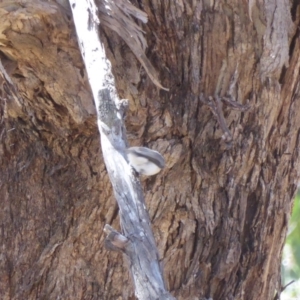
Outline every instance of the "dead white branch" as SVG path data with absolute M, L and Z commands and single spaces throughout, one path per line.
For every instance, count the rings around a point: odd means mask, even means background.
M 105 54 L 103 46 L 100 41 L 98 31 L 99 22 L 93 0 L 70 0 L 72 11 L 82 55 L 85 63 L 89 81 L 91 86 L 98 115 L 98 126 L 101 137 L 101 143 L 104 160 L 113 186 L 114 193 L 120 209 L 120 216 L 123 235 L 119 234 L 108 227 L 110 245 L 124 253 L 128 257 L 135 287 L 135 293 L 138 299 L 175 299 L 166 291 L 159 260 L 158 253 L 155 242 L 148 213 L 146 209 L 142 189 L 139 180 L 125 159 L 125 151 L 127 147 L 126 137 L 124 124 L 122 119 L 126 103 L 118 99 L 111 70 L 111 66 Z

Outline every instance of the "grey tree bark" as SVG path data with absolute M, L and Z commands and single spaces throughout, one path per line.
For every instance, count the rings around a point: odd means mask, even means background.
M 142 180 L 145 197 L 168 288 L 177 299 L 273 299 L 276 290 L 280 290 L 280 261 L 293 199 L 299 180 L 299 138 L 300 119 L 299 82 L 300 51 L 297 27 L 300 19 L 298 2 L 285 0 L 243 1 L 188 1 L 144 0 L 131 2 L 148 14 L 149 22 L 142 26 L 148 46 L 146 55 L 156 70 L 162 86 L 169 88 L 169 92 L 157 88 L 124 40 L 109 28 L 103 28 L 106 52 L 112 64 L 120 97 L 130 99 L 126 123 L 130 146 L 144 145 L 163 153 L 167 163 L 165 170 L 154 178 Z M 100 153 L 95 110 L 85 71 L 78 47 L 70 9 L 63 1 L 4 1 L 0 2 L 1 99 L 0 104 L 1 127 L 0 132 L 0 196 L 2 207 L 0 211 L 1 228 L 0 293 L 6 299 L 135 299 L 132 283 L 121 255 L 105 250 L 103 227 L 107 223 L 118 229 L 118 210 Z M 231 98 L 230 106 L 222 108 L 226 125 L 232 138 L 229 144 L 223 127 L 219 125 L 220 118 L 212 108 L 223 98 Z M 251 107 L 245 111 L 232 109 L 235 102 Z

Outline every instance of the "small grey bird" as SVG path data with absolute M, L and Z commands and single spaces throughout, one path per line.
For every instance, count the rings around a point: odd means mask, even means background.
M 162 155 L 158 152 L 145 147 L 131 147 L 127 149 L 126 148 L 126 152 L 128 160 L 131 165 L 138 173 L 143 175 L 150 176 L 157 174 L 165 165 L 165 161 Z

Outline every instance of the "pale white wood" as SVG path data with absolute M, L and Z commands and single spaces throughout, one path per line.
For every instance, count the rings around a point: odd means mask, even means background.
M 113 234 L 110 243 L 124 253 L 130 261 L 130 266 L 135 288 L 135 293 L 138 299 L 174 299 L 168 292 L 165 287 L 157 249 L 152 231 L 149 216 L 146 210 L 142 188 L 139 180 L 126 160 L 125 152 L 127 145 L 124 125 L 122 117 L 124 113 L 125 103 L 119 100 L 117 96 L 110 64 L 105 54 L 104 49 L 99 38 L 98 27 L 99 22 L 93 0 L 70 0 L 75 25 L 82 56 L 85 64 L 97 111 L 98 126 L 101 138 L 102 151 L 107 169 L 120 210 L 121 225 L 124 237 Z

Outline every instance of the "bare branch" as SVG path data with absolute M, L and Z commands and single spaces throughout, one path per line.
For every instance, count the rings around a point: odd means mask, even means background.
M 140 299 L 174 299 L 166 290 L 159 261 L 159 257 L 151 227 L 149 216 L 146 207 L 140 181 L 126 160 L 125 152 L 127 145 L 124 123 L 122 118 L 124 111 L 124 101 L 120 103 L 116 91 L 110 63 L 106 57 L 103 46 L 99 40 L 98 27 L 99 22 L 93 1 L 70 0 L 72 10 L 82 55 L 85 63 L 97 110 L 99 131 L 101 136 L 101 144 L 104 159 L 120 211 L 120 217 L 123 236 L 107 226 L 105 230 L 109 233 L 108 240 L 113 249 L 125 251 L 130 261 L 130 266 L 135 286 L 135 294 Z M 130 243 L 128 237 L 130 235 Z

